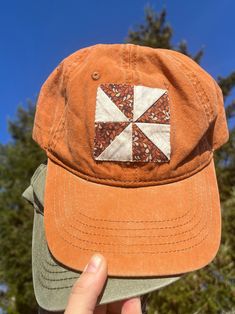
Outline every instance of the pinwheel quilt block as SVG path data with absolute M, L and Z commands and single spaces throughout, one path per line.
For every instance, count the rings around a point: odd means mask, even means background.
M 170 159 L 170 111 L 168 91 L 164 89 L 147 87 L 139 85 L 119 84 L 113 84 L 101 84 L 97 89 L 95 119 L 95 131 L 93 155 L 95 160 L 102 161 L 143 162 L 168 162 Z

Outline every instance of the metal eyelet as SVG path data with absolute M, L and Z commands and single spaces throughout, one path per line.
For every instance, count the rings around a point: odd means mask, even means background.
M 96 72 L 93 72 L 91 76 L 92 76 L 92 79 L 97 80 L 100 78 L 100 73 L 98 71 L 94 71 Z

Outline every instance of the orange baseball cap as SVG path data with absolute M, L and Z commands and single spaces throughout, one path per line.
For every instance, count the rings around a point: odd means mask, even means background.
M 109 275 L 118 276 L 159 276 L 179 274 L 202 268 L 213 260 L 219 248 L 221 236 L 221 221 L 220 200 L 213 157 L 213 152 L 226 142 L 229 136 L 221 90 L 215 80 L 193 60 L 178 52 L 165 49 L 158 49 L 131 44 L 97 44 L 92 46 L 83 48 L 63 59 L 47 79 L 41 88 L 37 103 L 32 137 L 46 153 L 48 158 L 44 203 L 45 228 L 48 245 L 54 257 L 60 262 L 75 270 L 82 270 L 93 253 L 98 252 L 104 255 L 108 260 Z

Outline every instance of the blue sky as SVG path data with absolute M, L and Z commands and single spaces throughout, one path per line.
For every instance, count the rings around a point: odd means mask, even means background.
M 0 143 L 7 143 L 10 139 L 7 129 L 7 118 L 14 119 L 18 104 L 26 105 L 27 99 L 35 100 L 42 84 L 51 72 L 61 60 L 73 52 L 83 47 L 99 43 L 120 43 L 124 41 L 130 28 L 134 28 L 140 23 L 144 22 L 144 8 L 148 2 L 158 12 L 164 5 L 168 11 L 167 18 L 174 30 L 173 44 L 183 39 L 187 41 L 190 51 L 194 53 L 203 46 L 205 53 L 201 64 L 214 78 L 218 75 L 226 76 L 235 69 L 235 42 L 234 37 L 235 21 L 234 17 L 235 7 L 235 0 L 199 0 L 195 1 L 181 0 L 148 1 L 136 0 L 121 1 L 105 0 L 89 0 L 85 1 L 73 0 L 55 0 L 25 1 L 10 0 L 0 2 L 0 80 L 1 84 L 0 93 Z

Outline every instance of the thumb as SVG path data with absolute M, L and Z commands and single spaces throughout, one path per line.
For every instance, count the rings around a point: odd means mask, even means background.
M 100 254 L 94 254 L 86 266 L 81 276 L 75 283 L 71 291 L 67 307 L 66 306 L 65 314 L 92 314 L 95 310 L 97 299 L 102 290 L 106 280 L 107 276 L 107 263 L 104 257 Z

